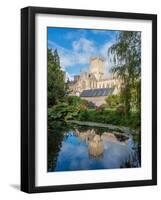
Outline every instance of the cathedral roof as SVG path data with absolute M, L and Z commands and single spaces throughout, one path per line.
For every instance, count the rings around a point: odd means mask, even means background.
M 83 90 L 81 94 L 79 95 L 82 97 L 95 97 L 98 96 L 96 97 L 101 96 L 107 96 L 112 94 L 114 90 L 114 88 L 97 88 L 99 89 L 95 89 Z

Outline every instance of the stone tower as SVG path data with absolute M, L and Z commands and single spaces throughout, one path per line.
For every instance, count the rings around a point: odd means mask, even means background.
M 98 80 L 102 79 L 103 73 L 104 75 L 105 67 L 105 60 L 101 57 L 92 57 L 90 61 L 90 73 L 94 75 L 97 80 Z

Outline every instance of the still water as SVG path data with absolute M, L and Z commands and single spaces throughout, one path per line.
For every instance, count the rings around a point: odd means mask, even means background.
M 141 167 L 140 138 L 137 136 L 133 137 L 131 136 L 127 137 L 120 133 L 113 132 L 105 128 L 97 128 L 91 127 L 79 126 L 68 124 L 63 124 L 60 122 L 58 122 L 49 127 L 48 134 L 48 172 L 59 171 L 87 170 L 102 169 L 128 168 Z

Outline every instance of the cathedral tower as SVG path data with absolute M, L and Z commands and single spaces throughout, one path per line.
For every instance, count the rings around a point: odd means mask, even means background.
M 92 57 L 90 61 L 90 73 L 94 75 L 97 80 L 98 80 L 102 79 L 103 74 L 104 76 L 105 64 L 105 60 L 101 57 Z

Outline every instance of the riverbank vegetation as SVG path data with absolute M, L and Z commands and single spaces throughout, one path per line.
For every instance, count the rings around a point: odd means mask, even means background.
M 67 121 L 68 120 L 73 120 L 86 121 L 97 122 L 116 125 L 123 126 L 127 126 L 132 128 L 137 129 L 140 127 L 140 122 L 139 113 L 136 112 L 138 111 L 131 111 L 128 118 L 125 117 L 125 112 L 123 107 L 119 106 L 115 108 L 109 108 L 108 105 L 104 104 L 99 107 L 95 107 L 92 103 L 85 100 L 82 100 L 80 97 L 70 96 L 63 99 L 56 105 L 48 109 L 48 121 L 59 120 Z

